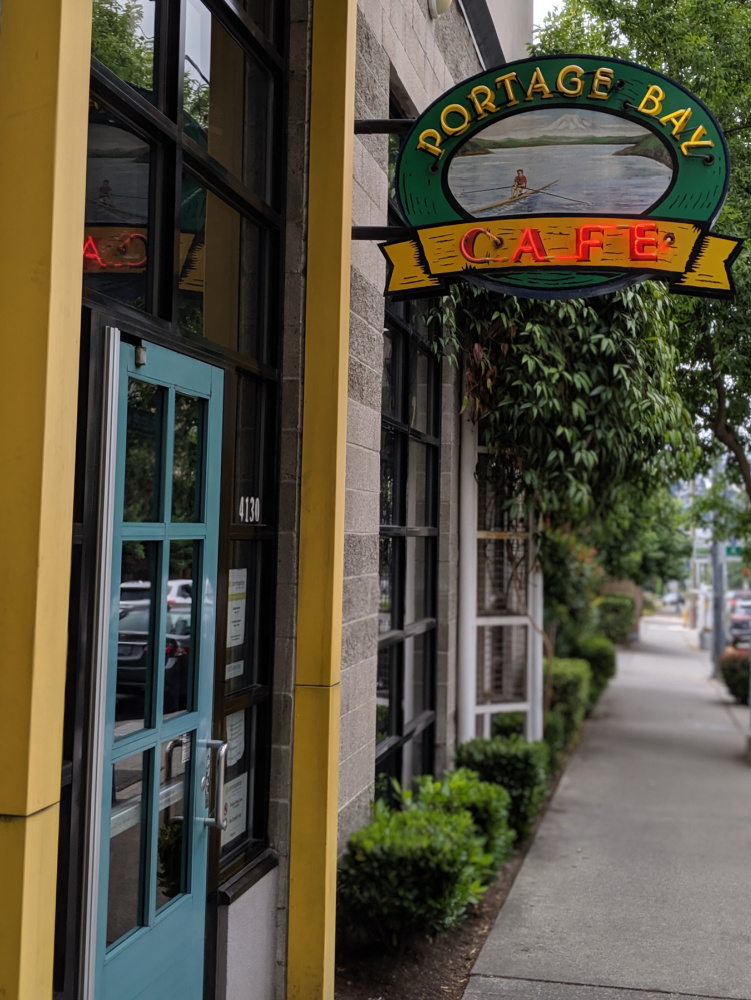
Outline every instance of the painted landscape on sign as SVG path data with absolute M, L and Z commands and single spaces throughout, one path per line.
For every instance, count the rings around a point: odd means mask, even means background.
M 563 111 L 559 109 L 538 109 L 490 125 L 462 145 L 449 167 L 448 184 L 459 205 L 475 218 L 537 214 L 640 214 L 650 209 L 668 189 L 674 172 L 670 154 L 658 137 L 648 129 L 624 118 L 590 109 Z

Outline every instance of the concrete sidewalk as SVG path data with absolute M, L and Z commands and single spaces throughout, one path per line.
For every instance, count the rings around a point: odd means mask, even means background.
M 619 655 L 619 671 L 592 716 L 508 898 L 474 966 L 464 1000 L 665 1000 L 665 996 L 751 999 L 751 768 L 745 761 L 748 710 L 731 708 L 723 685 L 709 680 L 709 657 L 689 646 L 695 635 L 665 618 L 642 621 L 641 644 Z

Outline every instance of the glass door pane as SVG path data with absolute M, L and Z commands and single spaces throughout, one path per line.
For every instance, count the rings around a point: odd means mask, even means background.
M 157 961 L 181 1000 L 201 1000 L 205 897 L 208 806 L 200 782 L 206 771 L 212 700 L 222 412 L 222 372 L 151 344 L 146 347 L 146 362 L 135 367 L 135 348 L 122 344 L 111 607 L 105 766 L 113 781 L 103 806 L 101 913 L 97 994 L 110 1000 L 163 1000 L 149 972 Z

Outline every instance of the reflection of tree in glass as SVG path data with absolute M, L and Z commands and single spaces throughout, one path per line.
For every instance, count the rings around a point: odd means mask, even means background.
M 92 54 L 122 79 L 135 86 L 149 91 L 153 89 L 153 38 L 147 38 L 142 29 L 143 12 L 140 0 L 93 0 Z
M 184 111 L 200 128 L 200 134 L 192 136 L 192 130 L 185 128 L 193 138 L 205 145 L 207 140 L 207 132 L 209 120 L 209 85 L 192 77 L 187 71 L 184 76 L 183 93 Z
M 377 705 L 376 710 L 376 744 L 379 744 L 389 736 L 389 727 L 390 711 L 388 705 Z
M 175 406 L 172 517 L 172 521 L 197 521 L 200 517 L 200 489 L 202 449 L 202 437 L 204 401 L 177 393 L 175 397 Z
M 128 403 L 124 505 L 124 521 L 158 521 L 158 491 L 161 455 L 162 429 L 162 390 L 157 386 L 131 378 L 128 388 Z
M 193 540 L 179 540 L 173 539 L 170 543 L 169 568 L 169 576 L 170 580 L 181 579 L 192 579 L 194 558 L 194 547 L 197 543 Z
M 157 872 L 157 879 L 159 887 L 167 899 L 173 898 L 180 893 L 181 889 L 183 842 L 182 834 L 183 824 L 181 820 L 173 820 L 160 827 L 158 838 L 158 854 L 159 864 Z

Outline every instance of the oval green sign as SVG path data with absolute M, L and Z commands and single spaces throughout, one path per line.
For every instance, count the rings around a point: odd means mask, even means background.
M 600 294 L 652 276 L 667 280 L 678 292 L 721 297 L 733 294 L 729 267 L 740 249 L 740 241 L 708 233 L 727 195 L 729 164 L 727 145 L 717 122 L 703 103 L 679 84 L 649 69 L 619 60 L 567 54 L 520 61 L 477 75 L 448 91 L 418 118 L 402 144 L 394 181 L 403 216 L 415 230 L 412 239 L 383 245 L 390 267 L 386 293 L 401 296 L 435 293 L 448 281 L 463 277 L 515 295 L 540 298 L 568 298 Z

